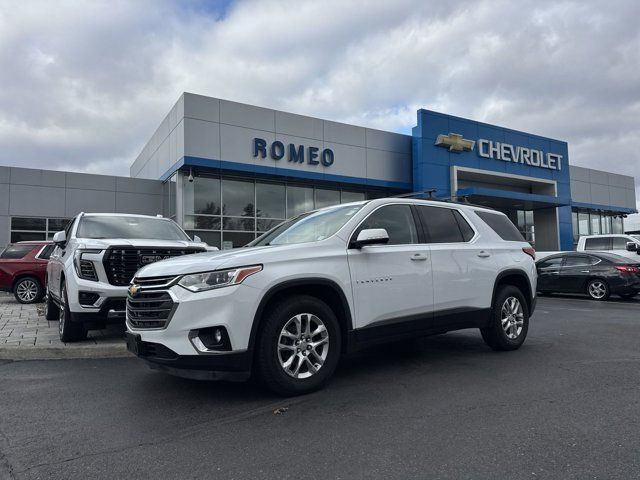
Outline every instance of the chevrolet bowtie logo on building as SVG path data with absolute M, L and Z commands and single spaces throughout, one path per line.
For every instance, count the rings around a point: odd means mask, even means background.
M 136 284 L 131 284 L 128 288 L 128 293 L 129 293 L 131 297 L 136 297 L 140 290 L 140 286 Z
M 462 135 L 454 133 L 450 133 L 447 135 L 439 134 L 434 145 L 439 146 L 447 147 L 450 152 L 460 153 L 464 151 L 472 151 L 475 145 L 475 141 L 464 139 Z

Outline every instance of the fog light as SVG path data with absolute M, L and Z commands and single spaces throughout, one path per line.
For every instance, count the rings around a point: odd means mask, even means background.
M 189 339 L 196 349 L 201 352 L 220 351 L 227 351 L 231 350 L 231 346 L 228 334 L 225 327 L 211 327 L 198 330 L 192 330 L 189 334 Z
M 214 332 L 214 338 L 216 343 L 218 344 L 222 343 L 223 335 L 221 329 L 217 328 Z

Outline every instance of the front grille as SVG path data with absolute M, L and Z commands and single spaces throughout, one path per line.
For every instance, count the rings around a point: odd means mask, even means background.
M 107 250 L 104 257 L 103 262 L 106 274 L 110 284 L 120 286 L 125 286 L 129 284 L 137 271 L 143 266 L 161 260 L 182 255 L 202 252 L 205 250 L 199 249 L 137 248 L 127 247 L 116 247 Z
M 174 311 L 177 305 L 167 291 L 142 291 L 134 297 L 128 296 L 126 304 L 127 306 L 127 319 L 132 327 L 140 329 L 154 329 L 165 328 L 169 322 Z
M 162 277 L 158 277 L 136 278 L 133 279 L 132 283 L 137 285 L 146 289 L 155 288 L 164 288 L 171 285 L 179 277 L 175 276 L 166 276 Z

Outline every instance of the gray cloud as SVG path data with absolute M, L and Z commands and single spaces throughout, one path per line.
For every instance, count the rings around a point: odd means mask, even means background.
M 203 11 L 202 4 L 147 0 L 131 2 L 4 2 L 0 7 L 0 163 L 123 174 L 182 90 L 407 133 L 414 124 L 416 108 L 424 107 L 569 141 L 571 163 L 640 177 L 640 31 L 637 27 L 640 5 L 638 1 L 463 1 L 441 2 L 419 0 L 375 1 L 240 1 L 219 12 Z

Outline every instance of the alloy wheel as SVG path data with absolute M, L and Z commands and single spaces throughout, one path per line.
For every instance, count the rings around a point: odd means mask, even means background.
M 524 315 L 522 306 L 520 302 L 516 297 L 510 296 L 504 302 L 501 311 L 501 325 L 507 337 L 512 340 L 517 338 L 522 331 L 524 320 Z
M 61 290 L 59 316 L 59 333 L 62 338 L 64 328 L 64 324 L 66 320 L 65 310 L 66 298 L 66 289 L 63 287 Z
M 34 281 L 28 279 L 20 282 L 17 286 L 16 290 L 16 294 L 23 302 L 28 303 L 32 302 L 36 298 L 38 291 L 38 287 Z
M 280 333 L 278 343 L 278 358 L 281 366 L 287 374 L 297 379 L 308 378 L 317 373 L 325 362 L 329 349 L 329 336 L 327 328 L 320 318 L 310 313 L 303 313 L 294 316 L 287 321 Z
M 590 283 L 588 288 L 590 296 L 595 299 L 601 299 L 605 297 L 607 291 L 605 284 L 601 281 L 597 280 Z

